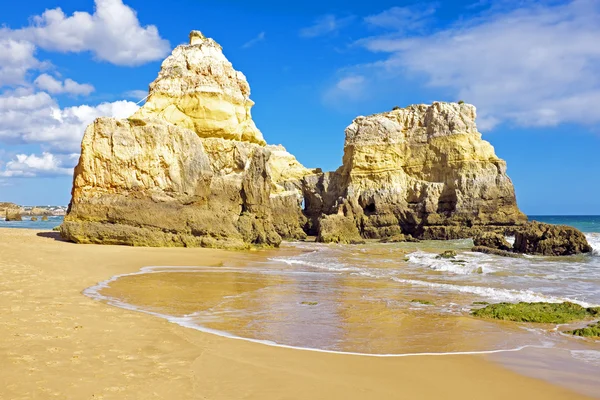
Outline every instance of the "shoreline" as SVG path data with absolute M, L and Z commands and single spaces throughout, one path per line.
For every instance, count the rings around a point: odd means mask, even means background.
M 225 260 L 240 260 L 251 257 L 260 258 L 271 251 L 233 252 L 208 249 L 176 249 L 81 245 L 55 240 L 56 233 L 0 228 L 0 305 L 3 315 L 0 325 L 0 334 L 4 339 L 0 347 L 0 398 L 101 398 L 105 399 L 202 398 L 217 399 L 250 398 L 264 399 L 277 398 L 397 398 L 400 392 L 408 398 L 517 398 L 573 399 L 586 397 L 543 381 L 517 374 L 488 359 L 483 355 L 447 355 L 443 357 L 363 357 L 260 345 L 243 340 L 235 340 L 179 326 L 160 318 L 115 307 L 92 299 L 82 294 L 84 290 L 115 275 L 133 273 L 148 265 L 216 265 Z
M 466 351 L 434 352 L 408 353 L 394 353 L 386 354 L 353 352 L 321 349 L 316 348 L 288 345 L 271 341 L 239 336 L 228 332 L 209 328 L 199 325 L 186 322 L 187 316 L 179 317 L 152 311 L 146 310 L 142 308 L 99 293 L 102 289 L 107 288 L 109 284 L 123 277 L 156 273 L 173 272 L 196 272 L 194 271 L 176 270 L 183 267 L 155 266 L 153 267 L 144 267 L 137 272 L 127 273 L 116 275 L 91 287 L 85 289 L 82 293 L 94 300 L 103 302 L 106 304 L 126 310 L 142 313 L 162 319 L 185 328 L 191 329 L 225 338 L 250 342 L 268 346 L 321 353 L 346 355 L 347 356 L 356 356 L 385 358 L 429 356 L 474 355 L 488 355 L 500 353 L 514 353 L 528 348 L 535 349 L 545 349 L 550 347 L 539 346 L 535 345 L 524 345 L 513 348 L 503 349 Z M 210 268 L 212 267 L 195 266 L 191 268 Z M 162 271 L 153 271 L 158 268 L 162 268 Z M 557 325 L 556 329 L 561 325 Z

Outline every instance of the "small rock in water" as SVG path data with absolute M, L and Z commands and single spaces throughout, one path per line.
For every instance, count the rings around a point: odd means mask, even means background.
M 453 258 L 457 256 L 457 254 L 455 250 L 447 250 L 443 252 L 436 257 L 438 259 L 448 259 Z

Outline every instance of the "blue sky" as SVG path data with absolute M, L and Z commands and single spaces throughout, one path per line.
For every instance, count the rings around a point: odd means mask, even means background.
M 33 0 L 5 5 L 0 18 L 0 200 L 29 204 L 67 204 L 70 198 L 71 177 L 84 127 L 98 115 L 124 116 L 134 111 L 164 59 L 176 45 L 186 42 L 189 31 L 197 28 L 220 43 L 230 61 L 247 76 L 252 92 L 254 120 L 269 143 L 282 144 L 306 166 L 334 170 L 341 164 L 345 128 L 357 115 L 365 115 L 411 104 L 463 100 L 477 106 L 479 130 L 508 164 L 508 171 L 515 184 L 519 205 L 527 214 L 600 214 L 600 25 L 600 4 L 599 0 L 553 1 L 476 1 L 470 2 L 337 1 L 271 2 L 174 0 L 168 3 L 137 0 Z

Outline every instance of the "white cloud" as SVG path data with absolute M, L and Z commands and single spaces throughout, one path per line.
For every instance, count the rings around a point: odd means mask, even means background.
M 41 90 L 54 94 L 59 94 L 63 93 L 75 95 L 88 95 L 95 90 L 94 86 L 87 84 L 81 84 L 76 82 L 71 79 L 67 79 L 63 81 L 58 80 L 50 75 L 46 74 L 39 75 L 33 83 Z
M 97 59 L 120 65 L 133 66 L 164 58 L 170 50 L 170 45 L 168 41 L 160 37 L 157 27 L 153 25 L 142 27 L 134 10 L 126 5 L 120 0 L 95 0 L 96 9 L 93 15 L 86 12 L 75 12 L 72 16 L 68 16 L 59 8 L 46 10 L 43 14 L 32 18 L 32 24 L 27 27 L 15 30 L 4 28 L 0 29 L 0 36 L 30 42 L 45 50 L 63 52 L 82 52 L 89 51 L 93 53 Z
M 249 48 L 260 42 L 264 41 L 266 37 L 266 33 L 264 32 L 260 32 L 256 37 L 243 44 L 242 48 L 247 49 L 245 48 Z
M 490 128 L 496 123 L 508 121 L 524 126 L 550 126 L 562 123 L 577 123 L 592 124 L 600 122 L 600 108 L 592 106 L 600 102 L 600 2 L 593 0 L 575 0 L 565 4 L 556 5 L 527 3 L 518 9 L 487 12 L 470 21 L 462 21 L 448 29 L 424 36 L 408 37 L 402 33 L 402 26 L 397 27 L 398 32 L 364 39 L 358 43 L 373 52 L 390 53 L 383 60 L 369 65 L 356 67 L 357 72 L 367 70 L 374 76 L 388 78 L 383 82 L 388 85 L 399 77 L 423 77 L 428 86 L 452 91 L 456 98 L 475 104 L 482 118 L 479 122 L 483 128 Z
M 324 93 L 324 100 L 330 104 L 335 104 L 350 99 L 355 100 L 364 97 L 367 81 L 365 77 L 361 75 L 348 75 L 339 79 L 334 86 Z
M 0 39 L 0 87 L 7 85 L 12 86 L 22 84 L 26 81 L 27 72 L 33 69 L 38 69 L 44 67 L 45 63 L 40 62 L 34 55 L 36 50 L 35 46 L 27 41 L 8 39 Z
M 17 154 L 14 159 L 6 163 L 4 170 L 0 171 L 0 177 L 10 178 L 15 177 L 57 176 L 73 174 L 73 168 L 78 158 L 78 154 L 72 154 L 65 156 L 58 156 L 44 151 L 40 157 L 34 154 L 27 155 L 25 154 Z
M 61 109 L 53 98 L 45 92 L 31 93 L 26 90 L 17 91 L 0 95 L 0 141 L 15 143 L 40 144 L 56 152 L 78 152 L 85 128 L 98 117 L 105 116 L 119 118 L 126 118 L 135 112 L 139 107 L 134 103 L 127 101 L 119 101 L 111 103 L 103 103 L 96 106 L 83 105 L 63 108 Z
M 142 100 L 146 98 L 148 95 L 148 90 L 131 90 L 129 91 L 128 91 L 123 94 L 125 98 L 129 99 L 134 100 L 137 102 Z
M 428 18 L 434 14 L 436 10 L 436 6 L 432 4 L 427 5 L 422 5 L 407 7 L 393 7 L 378 14 L 369 16 L 364 19 L 367 24 L 377 27 L 406 31 L 417 29 L 425 25 L 428 20 Z
M 307 27 L 300 30 L 300 36 L 307 38 L 312 38 L 329 34 L 336 33 L 341 29 L 347 26 L 354 20 L 354 16 L 350 16 L 341 18 L 336 17 L 335 15 L 329 14 L 317 18 L 312 26 Z

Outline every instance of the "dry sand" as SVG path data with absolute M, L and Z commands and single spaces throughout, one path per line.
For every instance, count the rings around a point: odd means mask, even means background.
M 77 245 L 56 240 L 54 234 L 28 230 L 0 229 L 0 399 L 342 399 L 575 399 L 583 397 L 545 382 L 516 374 L 490 362 L 480 355 L 391 358 L 381 358 L 332 354 L 281 348 L 220 337 L 179 326 L 149 315 L 116 308 L 88 298 L 81 294 L 84 289 L 117 274 L 133 272 L 150 265 L 215 265 L 241 254 L 215 250 L 135 248 L 111 246 Z

